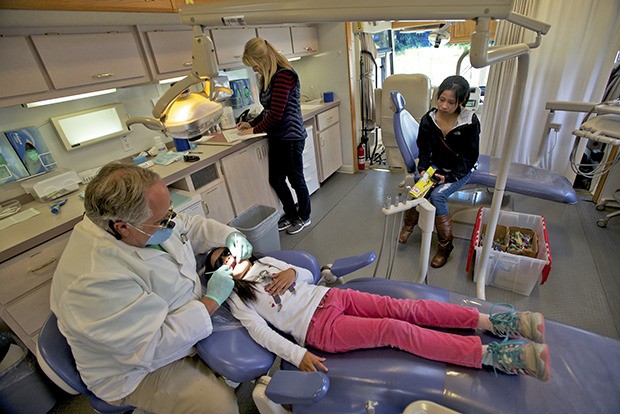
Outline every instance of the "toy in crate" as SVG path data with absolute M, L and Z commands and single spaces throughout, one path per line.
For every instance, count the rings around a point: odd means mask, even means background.
M 528 296 L 537 282 L 541 278 L 541 285 L 546 282 L 551 268 L 552 259 L 545 219 L 541 216 L 514 212 L 500 211 L 498 222 L 494 236 L 495 245 L 499 248 L 490 250 L 487 272 L 486 284 Z M 476 282 L 480 260 L 474 260 L 474 255 L 480 256 L 482 249 L 483 235 L 486 231 L 486 226 L 490 212 L 489 208 L 480 208 L 477 217 L 470 244 L 466 270 L 470 272 L 472 260 L 474 261 L 474 282 Z M 505 245 L 504 251 L 500 248 Z

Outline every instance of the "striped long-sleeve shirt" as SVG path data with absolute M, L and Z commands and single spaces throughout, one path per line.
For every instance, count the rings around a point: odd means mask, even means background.
M 298 76 L 293 70 L 287 69 L 280 69 L 273 77 L 269 86 L 266 91 L 261 92 L 260 99 L 264 109 L 260 116 L 250 122 L 254 133 L 267 132 L 271 138 L 275 138 L 291 140 L 296 140 L 305 139 L 306 135 L 301 114 L 300 97 L 300 90 Z

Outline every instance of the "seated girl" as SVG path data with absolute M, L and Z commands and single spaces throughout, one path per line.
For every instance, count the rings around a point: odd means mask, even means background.
M 509 374 L 525 374 L 546 382 L 550 376 L 550 359 L 548 347 L 544 342 L 544 318 L 540 313 L 526 312 L 515 312 L 510 304 L 507 311 L 484 314 L 473 308 L 429 300 L 398 299 L 352 290 L 314 285 L 311 272 L 270 257 L 251 257 L 238 263 L 226 247 L 212 249 L 207 258 L 207 270 L 215 270 L 223 266 L 231 267 L 235 286 L 228 302 L 232 313 L 248 331 L 256 342 L 303 371 L 328 371 L 325 358 L 313 354 L 302 346 L 307 345 L 331 353 L 388 346 L 400 349 L 424 358 L 476 368 L 486 365 Z M 460 335 L 434 330 L 428 327 L 445 328 L 484 329 L 507 339 L 485 345 L 477 335 Z M 282 336 L 270 326 L 295 338 L 296 344 Z M 521 340 L 507 340 L 518 336 Z

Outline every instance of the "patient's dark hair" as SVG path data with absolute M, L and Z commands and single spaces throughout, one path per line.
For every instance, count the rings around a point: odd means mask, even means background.
M 457 112 L 460 112 L 460 107 L 465 106 L 469 98 L 470 94 L 470 88 L 469 84 L 466 79 L 461 76 L 457 75 L 453 75 L 446 78 L 438 87 L 437 92 L 436 99 L 440 98 L 439 97 L 444 91 L 449 90 L 453 91 L 455 95 L 458 107 Z
M 234 279 L 234 285 L 233 290 L 246 305 L 254 301 L 256 297 L 257 282 L 250 281 L 244 280 Z M 215 248 L 208 252 L 206 260 L 205 269 L 206 272 L 209 272 L 217 270 L 212 264 L 212 257 L 216 250 L 217 250 L 223 247 Z M 249 259 L 252 264 L 259 259 L 256 256 L 252 255 Z

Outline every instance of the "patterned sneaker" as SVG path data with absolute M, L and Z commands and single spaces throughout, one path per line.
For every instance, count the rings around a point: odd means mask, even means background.
M 495 373 L 499 370 L 508 374 L 513 375 L 521 374 L 531 376 L 543 382 L 550 380 L 550 358 L 548 346 L 545 344 L 525 343 L 522 341 L 511 341 L 505 340 L 502 342 L 493 342 L 489 344 L 481 362 L 485 365 L 489 365 L 493 366 Z
M 509 304 L 499 304 L 492 305 L 490 313 L 490 320 L 493 326 L 492 332 L 496 335 L 504 337 L 521 337 L 526 338 L 538 343 L 545 343 L 545 323 L 543 315 L 537 312 L 515 312 L 514 307 Z M 494 306 L 509 306 L 510 310 L 503 312 L 493 312 Z
M 279 219 L 278 224 L 278 230 L 281 231 L 288 229 L 292 224 L 290 220 L 288 218 L 284 217 L 283 217 Z
M 286 233 L 290 235 L 296 234 L 302 231 L 303 229 L 311 224 L 311 220 L 309 218 L 305 221 L 301 220 L 302 219 L 298 219 L 293 222 L 292 226 L 286 230 Z

